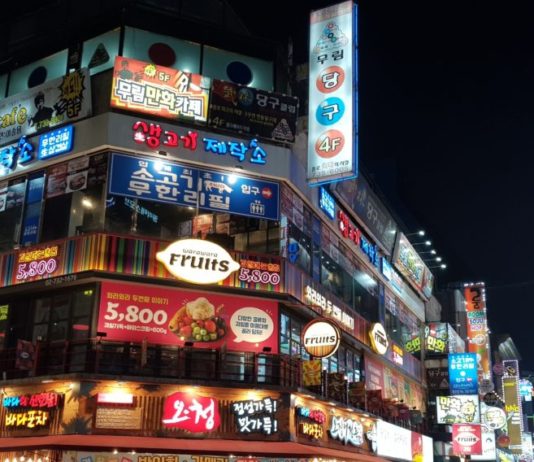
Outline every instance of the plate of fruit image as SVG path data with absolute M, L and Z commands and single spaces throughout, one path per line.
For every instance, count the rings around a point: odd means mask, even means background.
M 225 320 L 217 314 L 221 312 L 223 305 L 216 307 L 204 297 L 200 297 L 195 300 L 187 302 L 180 308 L 177 311 L 171 319 L 168 326 L 170 331 L 179 337 L 182 341 L 209 342 L 214 342 L 219 340 L 225 336 L 227 330 Z

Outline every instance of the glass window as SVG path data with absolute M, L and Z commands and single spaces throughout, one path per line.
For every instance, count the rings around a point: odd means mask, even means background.
M 311 238 L 303 233 L 297 226 L 289 222 L 288 225 L 288 234 L 289 238 L 288 249 L 288 254 L 289 261 L 299 267 L 308 274 L 311 275 L 311 249 L 312 251 L 311 242 Z
M 26 191 L 26 178 L 22 178 L 10 181 L 7 185 L 6 183 L 0 184 L 0 222 L 3 224 L 0 227 L 0 251 L 11 250 L 15 244 L 19 243 L 23 208 Z

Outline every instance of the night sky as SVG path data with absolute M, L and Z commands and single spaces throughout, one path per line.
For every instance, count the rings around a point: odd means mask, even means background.
M 444 271 L 436 270 L 439 287 L 457 281 L 485 281 L 488 287 L 487 304 L 492 332 L 511 334 L 523 358 L 522 368 L 534 369 L 534 355 L 529 359 L 534 305 L 531 294 L 534 289 L 533 249 L 534 221 L 534 20 L 534 2 L 404 1 L 362 0 L 359 4 L 359 33 L 360 161 L 364 169 L 379 186 L 411 230 L 424 228 L 449 267 Z M 247 26 L 260 36 L 281 41 L 292 35 L 296 63 L 307 60 L 309 10 L 337 3 L 333 1 L 298 2 L 271 0 L 265 13 L 252 12 L 249 2 L 231 0 Z

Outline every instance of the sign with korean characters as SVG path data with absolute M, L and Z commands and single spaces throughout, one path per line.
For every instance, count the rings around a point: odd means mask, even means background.
M 165 427 L 170 428 L 176 428 L 189 431 L 193 433 L 201 433 L 215 431 L 219 426 L 221 421 L 219 410 L 219 404 L 217 400 L 211 397 L 206 397 L 184 392 L 176 392 L 166 398 L 164 404 L 162 422 Z
M 0 145 L 12 142 L 23 136 L 27 136 L 47 130 L 53 127 L 77 120 L 91 115 L 91 87 L 88 69 L 82 69 L 70 73 L 60 78 L 52 80 L 25 92 L 3 100 L 0 104 L 0 118 L 2 122 L 0 130 Z
M 308 148 L 308 180 L 311 186 L 351 178 L 357 176 L 358 170 L 357 150 L 358 146 L 357 91 L 357 7 L 351 0 L 311 12 L 310 21 L 309 77 Z
M 273 220 L 279 220 L 279 187 L 278 183 L 212 170 L 194 168 L 176 163 L 164 162 L 158 160 L 118 154 L 113 154 L 111 162 L 111 170 L 108 193 L 112 194 L 151 201 L 210 210 L 218 212 L 226 212 L 251 217 Z
M 115 60 L 111 98 L 111 106 L 114 108 L 155 115 L 166 118 L 206 122 L 207 120 L 210 79 L 200 75 L 161 66 L 124 57 L 117 56 Z
M 482 455 L 482 430 L 480 425 L 466 424 L 454 424 L 452 430 L 452 437 L 453 453 L 456 455 L 471 455 L 473 454 Z
M 252 399 L 244 401 L 238 401 L 231 404 L 231 412 L 234 414 L 237 431 L 241 434 L 262 433 L 266 435 L 270 435 L 278 432 L 278 421 L 277 416 L 278 400 L 269 397 L 261 399 Z
M 296 125 L 298 110 L 298 98 L 244 86 L 229 82 L 214 79 L 212 83 L 209 110 L 209 125 L 214 127 L 279 141 L 291 142 L 295 141 Z
M 399 271 L 408 281 L 417 292 L 426 298 L 428 298 L 428 289 L 425 289 L 425 281 L 428 281 L 432 278 L 426 273 L 430 272 L 423 260 L 416 251 L 404 234 L 399 232 L 397 235 L 397 239 L 393 256 L 392 261 L 394 265 Z
M 324 437 L 325 431 L 325 425 L 327 421 L 327 416 L 325 412 L 320 409 L 309 408 L 309 407 L 299 406 L 295 408 L 295 413 L 297 418 L 298 432 L 304 436 L 312 440 L 320 440 Z
M 165 265 L 166 269 L 178 279 L 197 284 L 210 284 L 222 281 L 228 277 L 231 273 L 240 269 L 240 264 L 233 260 L 229 253 L 222 247 L 210 241 L 198 239 L 182 239 L 171 244 L 163 251 L 157 253 L 156 259 Z
M 412 461 L 412 440 L 411 431 L 395 425 L 386 422 L 381 420 L 376 420 L 377 428 L 376 432 L 377 442 L 377 455 L 398 460 L 408 461 Z
M 476 394 L 478 390 L 477 355 L 473 353 L 457 353 L 448 355 L 449 377 L 450 391 L 452 395 L 468 394 Z
M 26 428 L 31 429 L 48 426 L 51 419 L 51 412 L 63 404 L 63 395 L 53 392 L 46 392 L 42 393 L 37 393 L 30 395 L 14 395 L 4 396 L 2 402 L 3 406 L 6 411 L 5 418 L 5 427 Z
M 467 335 L 468 339 L 467 346 L 467 351 L 478 354 L 480 358 L 479 365 L 479 374 L 481 378 L 491 379 L 492 374 L 491 369 L 491 354 L 489 346 L 486 307 L 486 295 L 484 282 L 474 284 L 466 284 L 464 288 L 464 295 L 466 300 L 467 322 Z
M 55 245 L 43 246 L 29 250 L 20 251 L 17 256 L 17 261 L 16 272 L 13 273 L 13 284 L 49 278 L 61 270 L 63 254 L 62 256 L 64 244 L 53 244 Z
M 227 350 L 259 352 L 268 347 L 272 353 L 278 353 L 278 304 L 273 301 L 248 297 L 224 295 L 216 293 L 189 291 L 138 284 L 115 282 L 102 282 L 98 327 L 98 332 L 105 332 L 107 340 L 142 342 L 145 338 L 150 344 L 169 345 L 184 345 L 185 341 L 194 343 L 194 348 L 216 349 L 226 344 Z
M 503 362 L 503 370 L 504 374 L 502 378 L 502 386 L 504 401 L 504 406 L 507 416 L 508 435 L 510 438 L 510 446 L 513 451 L 521 450 L 523 425 L 522 406 L 519 388 L 519 373 L 517 360 L 507 360 Z
M 425 327 L 425 343 L 427 352 L 431 353 L 435 353 L 442 354 L 448 352 L 448 324 L 439 322 L 430 322 Z
M 437 413 L 436 420 L 438 424 L 446 424 L 450 425 L 456 423 L 480 423 L 479 400 L 478 395 L 460 395 L 458 396 L 440 396 L 436 397 L 436 409 Z

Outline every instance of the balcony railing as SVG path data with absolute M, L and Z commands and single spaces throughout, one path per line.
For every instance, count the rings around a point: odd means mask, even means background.
M 422 432 L 424 423 L 413 410 L 406 414 L 398 413 L 396 405 L 384 401 L 369 403 L 364 395 L 356 398 L 349 393 L 349 383 L 333 389 L 329 386 L 330 374 L 323 373 L 320 385 L 305 387 L 302 378 L 302 360 L 286 355 L 263 353 L 239 352 L 180 347 L 105 341 L 101 339 L 90 339 L 81 341 L 38 342 L 32 361 L 17 362 L 17 349 L 0 350 L 0 370 L 5 380 L 35 377 L 61 376 L 76 374 L 86 374 L 104 379 L 108 377 L 136 380 L 173 380 L 223 386 L 279 387 L 287 391 L 301 391 L 313 394 L 319 398 L 358 408 L 392 422 Z

